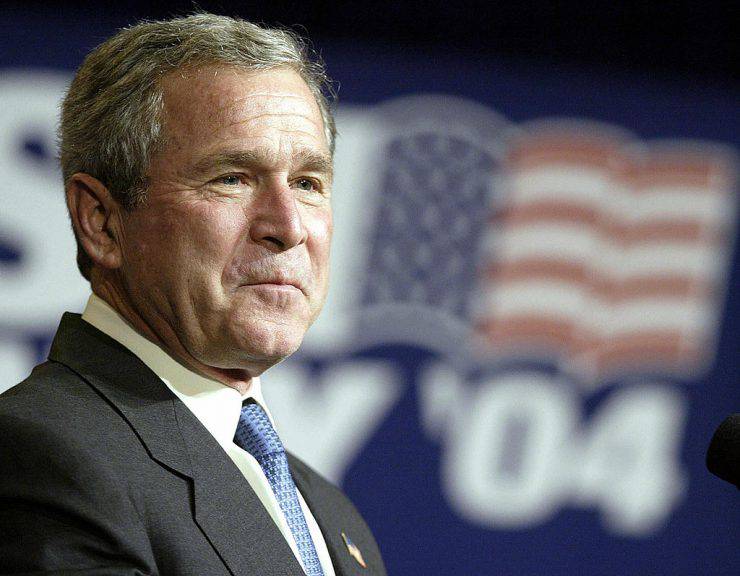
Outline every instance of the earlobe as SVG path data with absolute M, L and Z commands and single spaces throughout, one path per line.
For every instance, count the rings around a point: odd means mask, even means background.
M 87 253 L 96 265 L 102 268 L 113 269 L 118 268 L 121 263 L 121 251 L 118 243 L 117 222 L 116 212 L 121 208 L 105 185 L 97 179 L 87 173 L 76 173 L 69 178 L 66 184 L 66 201 L 76 235 Z

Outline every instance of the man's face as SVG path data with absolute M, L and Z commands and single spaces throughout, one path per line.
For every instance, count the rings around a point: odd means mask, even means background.
M 252 72 L 227 67 L 207 67 L 197 71 L 173 74 L 163 80 L 165 100 L 164 147 L 152 160 L 148 173 L 148 194 L 145 204 L 124 217 L 122 282 L 139 316 L 165 340 L 175 337 L 193 358 L 208 366 L 224 369 L 249 369 L 252 376 L 297 350 L 307 329 L 321 309 L 327 290 L 332 218 L 330 202 L 331 158 L 318 105 L 305 82 L 292 69 Z

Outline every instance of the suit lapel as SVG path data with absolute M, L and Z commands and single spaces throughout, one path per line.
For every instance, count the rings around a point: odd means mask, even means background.
M 256 495 L 240 472 L 213 437 L 207 433 L 192 433 L 203 426 L 185 405 L 179 402 L 175 410 L 193 466 L 195 519 L 234 574 L 273 574 L 303 576 L 303 572 L 288 544 Z
M 80 315 L 65 313 L 50 350 L 49 359 L 66 365 L 89 383 L 110 403 L 115 407 L 130 424 L 147 449 L 152 458 L 161 464 L 183 475 L 191 477 L 191 466 L 184 446 L 171 432 L 178 429 L 174 411 L 175 397 L 158 378 L 139 359 L 117 342 L 81 319 Z
M 74 314 L 66 313 L 63 318 L 49 354 L 50 360 L 65 364 L 86 380 L 121 413 L 136 433 L 154 460 L 171 470 L 192 479 L 195 520 L 233 575 L 270 574 L 302 576 L 303 572 L 284 538 L 245 479 L 218 443 L 189 410 L 148 367 L 127 349 Z
M 372 573 L 360 566 L 355 559 L 351 557 L 342 536 L 342 531 L 349 532 L 348 528 L 341 525 L 342 518 L 337 517 L 337 509 L 333 502 L 322 496 L 322 491 L 315 486 L 309 474 L 305 473 L 305 465 L 289 454 L 291 472 L 297 487 L 303 496 L 315 519 L 320 528 L 328 549 L 335 571 L 336 576 L 368 576 Z M 346 534 L 351 538 L 352 534 Z

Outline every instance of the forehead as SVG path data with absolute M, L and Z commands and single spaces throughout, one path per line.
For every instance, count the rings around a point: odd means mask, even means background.
M 219 137 L 224 138 L 246 136 L 277 129 L 283 132 L 320 140 L 326 145 L 321 113 L 315 98 L 305 81 L 293 70 L 287 67 L 261 71 L 253 71 L 227 66 L 207 66 L 192 70 L 178 70 L 165 77 L 162 82 L 164 101 L 164 118 L 165 132 L 170 136 L 179 136 L 189 138 Z

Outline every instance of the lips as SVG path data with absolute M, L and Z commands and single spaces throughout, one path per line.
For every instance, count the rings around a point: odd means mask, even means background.
M 247 262 L 237 262 L 230 267 L 226 275 L 226 282 L 235 284 L 240 287 L 245 286 L 270 285 L 276 286 L 293 287 L 299 290 L 306 295 L 310 287 L 310 264 L 302 258 L 277 258 L 273 256 Z M 229 277 L 234 280 L 229 282 Z
M 277 286 L 292 287 L 300 291 L 305 294 L 303 283 L 297 280 L 289 279 L 278 277 L 270 277 L 266 278 L 262 278 L 251 280 L 241 285 L 246 286 Z

